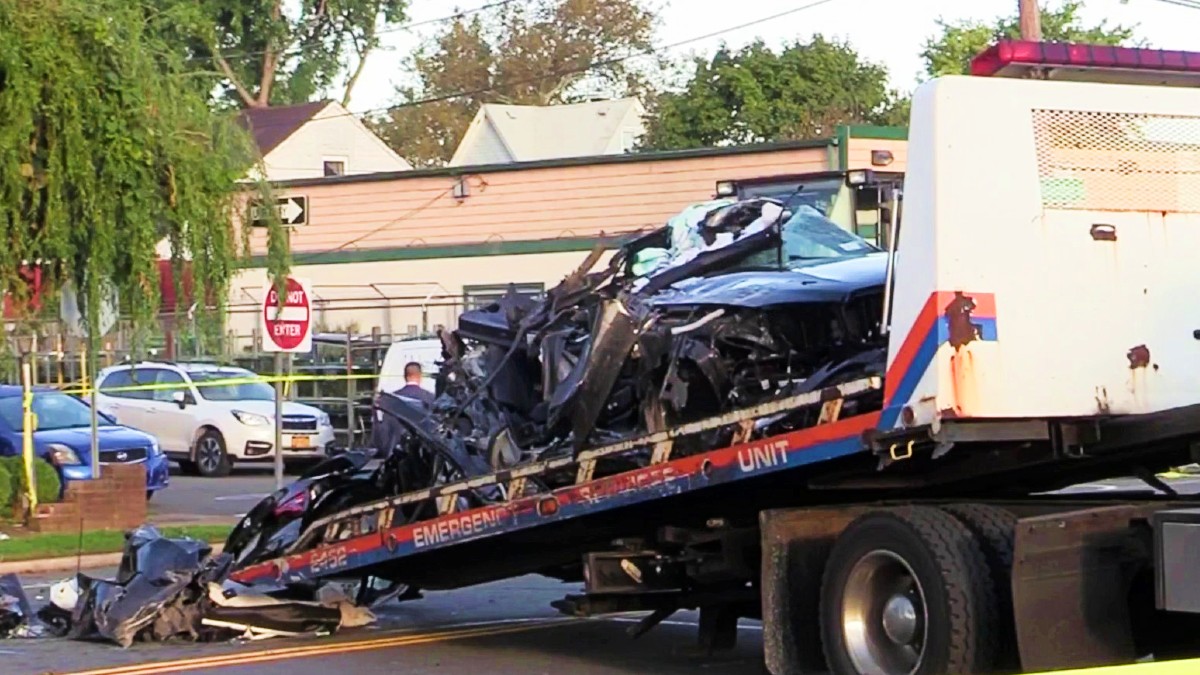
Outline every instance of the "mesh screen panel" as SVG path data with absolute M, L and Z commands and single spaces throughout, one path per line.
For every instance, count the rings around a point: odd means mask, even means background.
M 1200 212 L 1200 117 L 1115 113 L 1063 110 L 1034 110 L 1032 118 L 1043 207 L 1060 209 L 1131 211 Z

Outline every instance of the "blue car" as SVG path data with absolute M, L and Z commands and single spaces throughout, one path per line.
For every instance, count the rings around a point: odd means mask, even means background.
M 33 435 L 35 454 L 56 467 L 65 486 L 69 480 L 87 480 L 92 477 L 91 458 L 91 423 L 89 406 L 78 398 L 50 389 L 35 389 L 32 406 L 37 419 L 37 427 Z M 169 462 L 155 438 L 145 433 L 118 424 L 109 416 L 99 413 L 98 423 L 100 466 L 122 463 L 145 463 L 147 479 L 146 493 L 148 500 L 157 491 L 167 487 L 169 480 Z M 20 386 L 0 385 L 0 456 L 19 455 L 22 448 L 22 390 Z

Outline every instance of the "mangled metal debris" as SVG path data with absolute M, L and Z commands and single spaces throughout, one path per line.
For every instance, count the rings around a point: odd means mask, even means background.
M 167 538 L 149 525 L 129 533 L 117 577 L 109 581 L 82 574 L 51 586 L 49 603 L 35 614 L 15 574 L 0 578 L 0 635 L 11 637 L 39 637 L 47 635 L 82 640 L 104 640 L 127 648 L 137 642 L 180 639 L 205 642 L 238 638 L 251 639 L 280 636 L 325 635 L 343 628 L 373 624 L 375 616 L 336 589 L 324 589 L 316 602 L 282 600 L 248 591 L 227 580 L 234 558 L 226 554 L 212 556 L 210 545 L 188 538 Z

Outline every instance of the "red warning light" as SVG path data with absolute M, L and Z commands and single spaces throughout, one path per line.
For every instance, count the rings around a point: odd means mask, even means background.
M 974 58 L 971 63 L 971 74 L 975 76 L 996 77 L 1027 77 L 1037 73 L 1046 79 L 1158 85 L 1195 86 L 1200 83 L 1200 53 L 1084 44 L 1014 40 L 1001 40 Z

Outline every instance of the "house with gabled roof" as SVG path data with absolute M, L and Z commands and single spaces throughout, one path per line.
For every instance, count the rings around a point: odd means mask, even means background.
M 644 131 L 645 109 L 636 97 L 547 106 L 486 104 L 481 106 L 466 132 L 449 164 L 453 166 L 465 166 L 542 161 L 575 157 L 594 157 L 632 152 Z
M 280 181 L 410 170 L 412 166 L 362 123 L 359 118 L 337 102 L 326 100 L 297 105 L 246 109 L 239 115 L 239 122 L 252 134 L 263 160 L 267 181 Z

